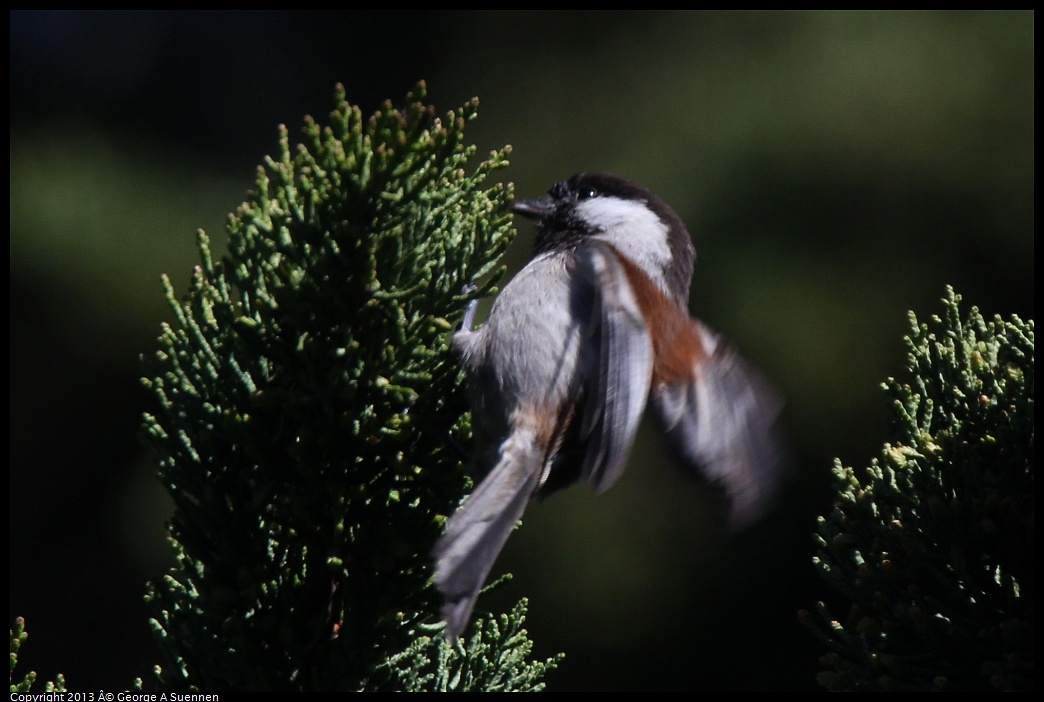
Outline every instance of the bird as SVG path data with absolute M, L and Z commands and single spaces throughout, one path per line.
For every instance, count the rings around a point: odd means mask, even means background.
M 434 581 L 443 598 L 442 617 L 451 641 L 463 632 L 494 563 L 530 501 L 576 483 L 589 483 L 597 494 L 609 488 L 621 477 L 647 404 L 651 406 L 661 432 L 678 464 L 695 475 L 722 487 L 729 504 L 729 522 L 740 528 L 764 513 L 778 487 L 785 468 L 777 422 L 783 405 L 779 392 L 721 336 L 687 312 L 696 251 L 684 223 L 667 203 L 645 188 L 613 174 L 581 172 L 555 184 L 539 199 L 513 201 L 510 211 L 537 224 L 533 257 L 499 292 L 482 327 L 473 330 L 474 300 L 451 344 L 465 372 L 471 401 L 475 473 L 484 477 L 448 521 L 433 550 Z

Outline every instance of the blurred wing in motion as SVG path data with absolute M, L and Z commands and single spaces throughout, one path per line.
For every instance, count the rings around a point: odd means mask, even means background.
M 697 362 L 695 381 L 667 383 L 653 390 L 653 402 L 668 437 L 683 462 L 694 469 L 703 477 L 722 486 L 731 500 L 730 520 L 733 527 L 742 527 L 754 521 L 764 512 L 776 491 L 785 471 L 784 453 L 778 436 L 777 421 L 783 405 L 779 395 L 755 369 L 743 360 L 725 340 L 697 321 L 693 320 L 703 352 Z

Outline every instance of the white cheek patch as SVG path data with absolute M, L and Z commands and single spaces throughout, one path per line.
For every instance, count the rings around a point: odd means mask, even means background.
M 576 210 L 582 219 L 603 231 L 594 236 L 611 244 L 629 259 L 638 265 L 662 287 L 666 288 L 663 273 L 670 265 L 671 253 L 668 244 L 668 229 L 655 213 L 651 211 L 644 202 L 603 196 L 577 203 Z

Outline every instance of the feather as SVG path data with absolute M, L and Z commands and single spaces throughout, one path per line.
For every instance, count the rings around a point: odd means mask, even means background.
M 648 399 L 653 362 L 652 343 L 639 303 L 629 282 L 622 262 L 613 247 L 603 242 L 592 241 L 577 250 L 578 271 L 596 292 L 590 327 L 599 347 L 600 361 L 598 372 L 589 377 L 580 437 L 587 442 L 587 451 L 581 471 L 581 479 L 591 482 L 597 492 L 602 492 L 616 482 L 623 471 Z

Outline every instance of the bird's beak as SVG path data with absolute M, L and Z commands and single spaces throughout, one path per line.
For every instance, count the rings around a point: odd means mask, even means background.
M 514 202 L 510 207 L 511 212 L 536 221 L 542 221 L 550 216 L 553 209 L 550 202 L 544 199 L 539 200 L 519 200 Z

